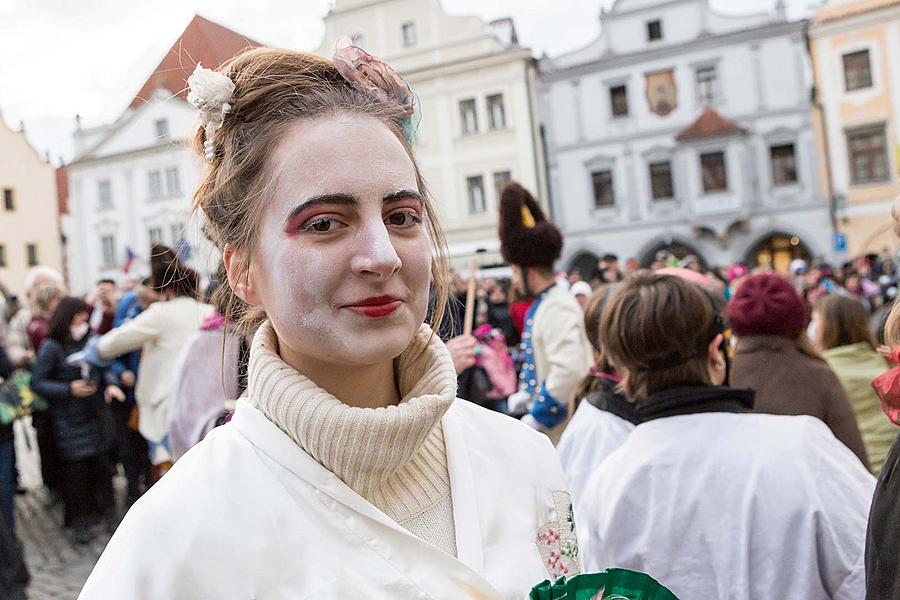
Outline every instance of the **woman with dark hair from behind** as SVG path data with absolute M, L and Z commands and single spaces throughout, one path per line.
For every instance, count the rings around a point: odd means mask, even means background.
M 635 403 L 639 423 L 619 448 L 596 467 L 575 510 L 584 566 L 587 573 L 615 566 L 644 572 L 663 582 L 678 598 L 728 598 L 732 600 L 767 598 L 858 600 L 864 593 L 862 560 L 865 524 L 875 480 L 820 420 L 805 416 L 784 416 L 752 413 L 754 392 L 725 387 L 726 363 L 721 347 L 724 327 L 709 297 L 695 286 L 671 275 L 639 274 L 624 282 L 604 310 L 599 330 L 603 351 L 615 365 L 627 397 Z
M 61 299 L 50 320 L 47 337 L 41 345 L 34 363 L 31 382 L 32 389 L 49 402 L 48 412 L 60 461 L 59 472 L 67 523 L 71 523 L 75 540 L 79 544 L 89 543 L 95 537 L 91 528 L 94 517 L 104 514 L 111 529 L 116 522 L 110 464 L 106 461 L 111 442 L 111 420 L 106 403 L 123 394 L 111 385 L 104 390 L 102 373 L 85 365 L 73 364 L 67 359 L 85 349 L 89 334 L 88 308 L 84 301 L 71 296 Z
M 868 313 L 861 301 L 853 297 L 829 296 L 820 301 L 813 316 L 814 330 L 818 336 L 814 341 L 822 350 L 823 356 L 837 376 L 848 396 L 859 426 L 869 459 L 872 472 L 877 475 L 880 471 L 886 455 L 896 434 L 895 427 L 882 412 L 880 402 L 871 385 L 872 380 L 890 368 L 885 358 L 878 353 L 875 340 L 868 327 Z
M 575 394 L 575 412 L 564 432 L 557 447 L 563 467 L 569 480 L 573 502 L 577 506 L 590 474 L 602 460 L 622 444 L 636 424 L 635 408 L 618 389 L 621 379 L 602 350 L 599 335 L 600 320 L 604 308 L 618 285 L 614 284 L 604 284 L 595 291 L 586 305 L 584 320 L 586 333 L 594 352 L 594 363 Z

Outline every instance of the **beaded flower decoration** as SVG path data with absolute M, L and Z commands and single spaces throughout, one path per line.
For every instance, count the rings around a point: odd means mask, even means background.
M 190 90 L 186 100 L 200 111 L 200 123 L 204 130 L 204 150 L 205 160 L 210 163 L 214 161 L 215 155 L 215 150 L 212 137 L 215 131 L 222 127 L 226 114 L 231 111 L 231 102 L 235 87 L 235 83 L 227 76 L 214 70 L 203 68 L 199 62 L 187 82 Z

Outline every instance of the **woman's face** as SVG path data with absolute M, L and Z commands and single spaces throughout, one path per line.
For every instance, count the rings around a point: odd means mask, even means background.
M 399 140 L 378 120 L 363 117 L 339 116 L 295 123 L 286 131 L 270 157 L 276 178 L 272 196 L 259 217 L 259 240 L 251 259 L 243 296 L 249 303 L 263 306 L 278 335 L 283 358 L 295 366 L 312 362 L 365 366 L 395 358 L 406 348 L 424 320 L 427 310 L 431 272 L 432 250 L 425 224 L 424 203 L 419 191 L 414 166 Z
M 73 317 L 72 323 L 71 323 L 70 327 L 77 327 L 82 325 L 88 322 L 89 316 L 87 312 L 77 312 Z

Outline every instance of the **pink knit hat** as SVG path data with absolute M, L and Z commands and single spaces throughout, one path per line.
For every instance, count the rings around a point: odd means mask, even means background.
M 777 274 L 762 274 L 752 276 L 743 283 L 727 307 L 731 328 L 737 336 L 774 335 L 795 339 L 805 330 L 808 320 L 807 311 L 803 301 L 789 281 Z

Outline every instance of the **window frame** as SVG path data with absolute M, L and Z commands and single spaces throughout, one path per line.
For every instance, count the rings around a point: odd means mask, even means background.
M 15 204 L 15 193 L 14 188 L 3 188 L 3 195 L 4 207 L 7 212 L 14 212 L 16 209 Z
M 486 191 L 484 185 L 484 176 L 481 174 L 466 176 L 466 184 L 468 204 L 468 213 L 470 216 L 483 214 L 487 213 L 487 202 Z M 472 183 L 478 182 L 481 193 L 481 209 L 476 211 L 475 201 L 476 199 L 473 193 L 476 188 Z
M 710 194 L 727 193 L 729 190 L 729 183 L 727 157 L 727 152 L 724 148 L 720 150 L 710 150 L 699 154 L 698 159 L 700 167 L 700 177 L 703 194 Z M 723 183 L 722 187 L 708 187 L 706 178 L 704 177 L 705 159 L 715 156 L 721 156 L 722 173 L 723 177 Z
M 589 175 L 591 184 L 592 198 L 592 205 L 594 210 L 602 210 L 616 207 L 615 180 L 614 169 L 610 166 L 602 166 L 590 170 Z M 603 183 L 608 187 L 608 202 L 598 202 L 601 198 L 598 194 L 598 177 L 608 175 L 608 181 Z
M 163 177 L 165 185 L 165 192 L 167 196 L 177 196 L 181 194 L 180 181 L 180 169 L 176 166 L 171 166 L 163 170 Z M 175 175 L 170 178 L 173 173 Z M 175 185 L 171 185 L 173 181 Z
M 475 135 L 478 133 L 478 124 L 477 103 L 475 97 L 470 97 L 458 101 L 461 129 L 462 136 Z M 468 114 L 472 114 L 472 129 L 469 128 L 466 116 Z M 471 111 L 467 110 L 471 106 Z
M 97 181 L 97 209 L 100 211 L 113 209 L 114 207 L 112 196 L 112 189 L 111 180 L 107 178 L 108 179 L 102 179 Z
M 5 243 L 0 243 L 0 268 L 4 268 L 8 266 L 7 262 L 6 247 Z
M 506 170 L 492 172 L 492 179 L 497 200 L 499 201 L 503 187 L 507 184 L 512 181 L 512 171 L 508 169 Z
M 646 22 L 647 42 L 653 42 L 662 40 L 664 35 L 663 33 L 662 20 L 660 19 L 654 19 Z
M 768 144 L 769 165 L 770 169 L 771 179 L 773 187 L 781 187 L 790 186 L 798 184 L 800 179 L 797 161 L 797 144 L 793 141 L 787 141 L 783 142 L 773 143 Z M 776 166 L 776 160 L 784 157 L 776 157 L 775 151 L 790 147 L 791 151 L 790 157 L 792 162 L 793 175 L 793 179 L 780 180 Z
M 610 113 L 614 119 L 624 118 L 630 116 L 630 108 L 628 100 L 628 87 L 625 83 L 609 85 L 608 90 L 610 106 Z M 616 91 L 621 89 L 624 102 L 624 112 L 617 112 L 616 103 Z
M 163 226 L 154 225 L 147 228 L 148 240 L 150 244 L 157 243 L 164 243 L 163 234 Z M 153 235 L 156 233 L 160 234 L 157 236 Z
M 411 48 L 417 45 L 418 40 L 416 23 L 413 21 L 408 21 L 401 24 L 401 33 L 404 48 Z
M 666 158 L 665 159 L 655 160 L 647 162 L 647 171 L 649 179 L 651 200 L 655 202 L 659 202 L 671 200 L 675 199 L 675 186 L 672 159 Z M 656 196 L 655 178 L 658 174 L 654 174 L 654 167 L 657 167 L 665 165 L 668 171 L 668 187 L 669 193 L 665 195 Z
M 109 270 L 117 267 L 117 251 L 115 235 L 112 233 L 108 233 L 100 236 L 101 250 L 101 270 Z
M 702 64 L 694 67 L 694 76 L 695 92 L 698 105 L 703 106 L 712 106 L 718 103 L 719 99 L 720 83 L 718 64 Z M 703 79 L 702 81 L 700 77 L 702 72 L 712 72 L 715 76 L 710 79 Z M 703 83 L 709 83 L 709 95 L 703 93 Z
M 39 248 L 37 242 L 28 242 L 25 244 L 26 248 L 26 266 L 31 267 L 39 266 L 40 262 Z
M 868 125 L 845 130 L 845 140 L 847 151 L 847 162 L 851 185 L 887 184 L 892 180 L 891 173 L 891 164 L 889 154 L 889 141 L 885 123 Z M 876 157 L 884 163 L 884 176 L 877 177 L 858 178 L 855 166 L 854 152 L 852 146 L 852 137 L 862 135 L 875 133 L 880 134 L 882 143 L 880 152 L 875 149 L 865 152 L 871 157 Z M 869 172 L 874 171 L 870 165 Z
M 166 139 L 170 137 L 169 118 L 159 118 L 154 121 L 154 126 L 156 133 L 157 139 Z
M 163 196 L 163 179 L 162 170 L 157 168 L 158 169 L 151 169 L 147 171 L 147 176 L 148 196 L 151 198 L 159 198 Z M 155 185 L 153 184 L 155 179 Z
M 493 131 L 506 129 L 506 119 L 505 104 L 502 91 L 498 93 L 487 95 L 485 101 L 488 118 L 488 129 Z M 495 121 L 494 108 L 499 106 L 500 118 L 500 123 L 498 126 Z
M 843 75 L 845 92 L 851 92 L 868 89 L 872 88 L 874 84 L 871 53 L 869 48 L 864 48 L 841 54 L 841 60 Z M 852 59 L 861 55 L 865 55 L 866 61 L 866 66 L 863 78 L 859 73 L 854 73 L 853 77 L 861 79 L 859 82 L 854 81 L 851 88 L 851 74 L 852 70 L 848 68 L 848 59 Z

